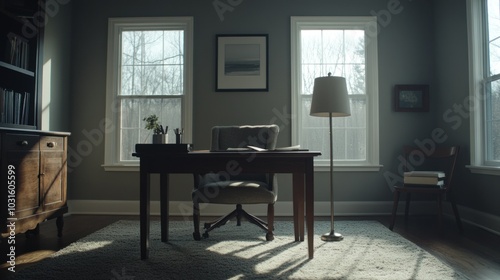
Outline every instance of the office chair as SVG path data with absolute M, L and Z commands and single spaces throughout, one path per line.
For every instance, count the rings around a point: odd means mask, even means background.
M 406 193 L 405 218 L 407 220 L 409 211 L 411 198 L 412 194 L 417 193 L 436 195 L 438 210 L 438 220 L 440 228 L 442 224 L 442 202 L 444 195 L 448 198 L 451 204 L 459 231 L 463 232 L 462 225 L 454 197 L 451 191 L 453 175 L 458 154 L 461 146 L 441 147 L 437 147 L 432 151 L 425 151 L 416 147 L 406 145 L 403 149 L 405 159 L 404 164 L 404 172 L 416 170 L 428 170 L 443 171 L 445 175 L 444 180 L 441 185 L 410 184 L 406 183 L 394 186 L 394 198 L 390 228 L 393 231 L 400 194 Z
M 236 209 L 230 213 L 212 222 L 205 223 L 203 237 L 207 239 L 210 231 L 225 224 L 231 219 L 236 218 L 238 227 L 240 225 L 242 217 L 266 231 L 266 241 L 274 240 L 273 230 L 274 216 L 274 204 L 277 198 L 277 181 L 274 174 L 245 174 L 245 173 L 234 175 L 209 173 L 211 174 L 194 174 L 195 187 L 192 193 L 194 230 L 193 236 L 196 241 L 201 239 L 199 230 L 200 212 L 199 204 L 204 203 L 227 204 L 236 204 Z M 279 130 L 278 125 L 255 125 L 253 126 L 216 126 L 212 128 L 212 134 L 211 151 L 226 151 L 229 149 L 243 149 L 249 145 L 271 150 L 275 149 Z M 243 204 L 267 204 L 267 222 L 253 215 L 246 212 L 242 207 Z

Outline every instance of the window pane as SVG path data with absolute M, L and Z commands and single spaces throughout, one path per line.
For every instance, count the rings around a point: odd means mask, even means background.
M 362 95 L 366 94 L 365 87 L 365 65 L 363 64 L 355 64 L 351 65 L 347 65 L 345 75 L 347 85 L 348 93 L 348 94 L 352 95 L 353 94 Z
M 488 28 L 489 38 L 488 42 L 489 52 L 489 65 L 490 63 L 489 75 L 500 74 L 500 9 L 499 0 L 489 1 L 488 3 Z
M 159 118 L 159 122 L 165 129 L 168 125 L 168 143 L 175 143 L 175 136 L 172 129 L 181 127 L 181 120 L 182 98 L 167 98 L 157 99 L 147 98 L 138 99 L 130 98 L 122 99 L 121 104 L 122 108 L 120 137 L 121 143 L 121 156 L 120 160 L 137 160 L 131 155 L 135 150 L 135 144 L 140 143 L 152 143 L 152 132 L 144 128 L 145 125 L 144 118 L 152 114 L 156 114 Z
M 322 63 L 321 39 L 322 34 L 322 30 L 302 30 L 301 33 L 301 46 L 302 50 L 309 50 L 308 52 L 302 51 L 301 56 L 302 60 L 302 64 L 318 64 Z
M 365 53 L 364 30 L 345 30 L 344 33 L 345 47 L 346 57 L 346 61 L 355 64 L 365 64 Z
M 164 70 L 162 80 L 164 81 L 162 90 L 163 94 L 168 95 L 182 95 L 184 91 L 183 84 L 183 73 L 184 69 L 183 65 L 168 65 L 164 66 Z
M 500 81 L 498 80 L 490 83 L 489 87 L 490 89 L 487 95 L 486 102 L 486 138 L 487 146 L 486 157 L 488 161 L 500 161 Z
M 347 134 L 346 159 L 351 160 L 362 160 L 366 159 L 366 145 L 367 147 L 366 138 L 366 128 L 355 128 L 353 129 L 347 130 Z
M 152 31 L 126 31 L 122 32 L 122 52 L 120 84 L 121 88 L 120 95 L 183 95 L 183 65 L 184 57 L 183 53 L 184 45 L 183 31 L 179 30 L 154 30 Z

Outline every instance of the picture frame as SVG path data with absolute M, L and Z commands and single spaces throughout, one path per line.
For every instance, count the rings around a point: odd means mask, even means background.
M 429 111 L 429 85 L 395 85 L 394 101 L 395 107 L 395 112 L 425 112 Z
M 217 34 L 216 39 L 216 91 L 220 92 L 239 91 L 268 91 L 268 34 L 245 34 L 239 35 Z

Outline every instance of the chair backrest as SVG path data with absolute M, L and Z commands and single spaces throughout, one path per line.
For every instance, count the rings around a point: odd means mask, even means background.
M 423 170 L 443 171 L 445 174 L 445 183 L 443 188 L 450 189 L 457 159 L 460 150 L 460 146 L 441 146 L 420 148 L 415 146 L 403 146 L 403 152 L 405 157 L 404 166 L 404 171 Z
M 224 151 L 230 148 L 244 148 L 248 146 L 254 146 L 270 150 L 275 149 L 279 131 L 279 127 L 276 125 L 245 125 L 243 126 L 216 126 L 212 128 L 212 134 L 211 151 Z M 246 180 L 269 182 L 273 176 L 266 174 L 250 174 L 245 173 L 234 176 L 231 176 L 230 180 Z
M 276 146 L 279 129 L 278 125 L 246 125 L 242 126 L 216 126 L 212 128 L 212 134 L 211 151 L 217 151 L 226 150 L 229 148 L 244 148 L 248 146 L 255 146 L 266 149 L 274 149 Z

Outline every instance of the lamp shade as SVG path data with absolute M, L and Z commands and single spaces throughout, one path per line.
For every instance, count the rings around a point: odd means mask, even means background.
M 351 115 L 349 99 L 347 89 L 345 77 L 331 76 L 330 75 L 326 77 L 319 77 L 315 79 L 310 113 L 311 116 L 324 117 L 342 117 Z

